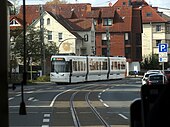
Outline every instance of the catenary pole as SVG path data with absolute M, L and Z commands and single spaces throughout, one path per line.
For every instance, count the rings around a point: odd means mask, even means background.
M 1 26 L 0 31 L 0 36 L 1 40 L 0 45 L 0 56 L 1 60 L 0 69 L 0 122 L 0 127 L 7 127 L 9 126 L 8 115 L 8 62 L 8 41 L 9 43 L 8 35 L 9 31 L 8 27 L 8 17 L 7 0 L 2 0 L 0 6 L 0 22 Z

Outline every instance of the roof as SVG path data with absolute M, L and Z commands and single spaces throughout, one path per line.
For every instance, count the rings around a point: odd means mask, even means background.
M 99 11 L 98 12 L 98 17 L 96 17 L 96 19 L 103 18 L 112 18 L 113 20 L 113 25 L 109 27 L 109 31 L 112 32 L 120 32 L 131 31 L 132 27 L 132 14 L 133 8 L 128 6 L 125 6 L 120 8 L 116 8 L 113 6 L 114 7 L 110 7 L 104 8 L 106 7 L 101 7 Z M 106 30 L 106 28 L 105 27 L 101 27 L 101 25 L 100 25 L 96 27 L 96 32 L 105 32 Z M 111 11 L 108 11 L 109 10 Z
M 51 12 L 46 12 L 48 13 L 56 20 L 62 25 L 71 33 L 76 36 L 76 37 L 81 39 L 82 38 L 78 33 L 77 35 L 77 31 L 76 33 L 75 30 L 76 26 L 71 22 L 69 20 L 65 19 L 60 15 L 56 15 Z
M 158 22 L 167 22 L 167 20 L 162 17 L 158 14 L 156 9 L 151 7 L 152 6 L 147 5 L 149 6 L 143 6 L 142 9 L 142 19 L 143 23 Z

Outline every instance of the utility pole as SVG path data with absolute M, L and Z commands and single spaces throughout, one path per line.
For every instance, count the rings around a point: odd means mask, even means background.
M 110 28 L 106 27 L 106 32 L 107 44 L 107 55 L 109 58 L 110 54 L 110 36 L 109 29 Z
M 45 53 L 44 38 L 44 23 L 43 14 L 44 10 L 43 12 L 43 7 L 41 3 L 40 8 L 40 33 L 41 47 L 41 61 L 42 75 L 45 75 L 46 73 L 46 64 Z
M 8 117 L 9 112 L 8 105 L 8 62 L 8 55 L 9 57 L 8 51 L 8 47 L 9 39 L 8 34 L 9 34 L 8 17 L 7 0 L 2 0 L 0 6 L 0 16 L 1 14 L 0 21 L 1 26 L 0 33 L 0 37 L 2 41 L 1 40 L 0 47 L 1 47 L 0 54 L 1 61 L 0 72 L 0 117 L 1 121 L 0 123 L 0 127 L 8 127 L 9 125 Z

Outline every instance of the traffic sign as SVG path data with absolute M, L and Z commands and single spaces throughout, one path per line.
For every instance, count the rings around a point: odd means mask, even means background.
M 159 52 L 168 52 L 168 44 L 166 43 L 162 44 L 159 44 Z
M 159 44 L 159 48 L 158 46 L 159 52 L 159 62 L 168 62 L 168 44 L 166 43 L 162 44 Z
M 159 62 L 168 62 L 168 58 L 159 58 Z

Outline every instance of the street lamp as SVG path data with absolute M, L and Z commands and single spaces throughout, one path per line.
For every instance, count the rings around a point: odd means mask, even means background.
M 24 49 L 24 67 L 23 76 L 23 80 L 21 84 L 21 100 L 22 98 L 20 105 L 19 114 L 22 115 L 26 115 L 26 108 L 24 100 L 24 90 L 23 85 L 26 85 L 27 81 L 26 82 L 27 78 L 26 65 L 26 13 L 25 4 L 25 0 L 23 0 L 23 35 Z

